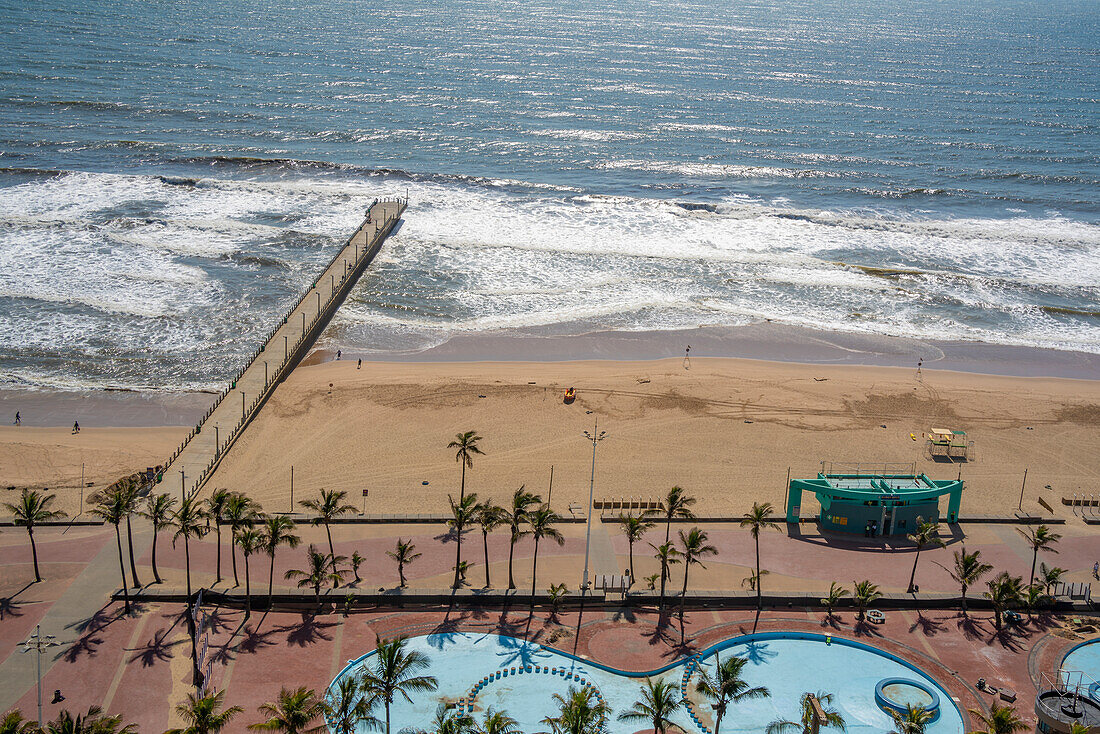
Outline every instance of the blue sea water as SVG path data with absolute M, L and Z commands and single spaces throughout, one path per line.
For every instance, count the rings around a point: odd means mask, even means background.
M 168 2 L 44 0 L 0 3 L 0 386 L 203 388 L 223 381 L 354 227 L 371 198 L 406 193 L 412 198 L 405 224 L 343 308 L 325 340 L 346 350 L 366 353 L 425 348 L 458 333 L 516 329 L 662 329 L 763 320 L 850 331 L 1100 352 L 1100 9 L 1094 0 L 1042 2 L 801 0 L 735 3 L 461 0 Z

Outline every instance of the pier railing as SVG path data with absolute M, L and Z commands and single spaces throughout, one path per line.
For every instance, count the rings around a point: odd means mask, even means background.
M 263 362 L 264 373 L 260 389 L 250 401 L 242 390 L 241 415 L 223 435 L 219 425 L 215 429 L 215 440 L 212 452 L 200 462 L 202 468 L 189 484 L 181 469 L 181 493 L 191 497 L 198 492 L 215 469 L 228 448 L 233 444 L 277 385 L 305 355 L 361 273 L 374 257 L 408 205 L 408 198 L 375 199 L 368 209 L 365 219 L 321 271 L 321 275 L 304 290 L 275 326 L 266 332 L 263 343 L 246 357 L 245 364 L 234 373 L 228 386 L 219 393 L 211 406 L 170 456 L 157 480 L 163 481 L 188 448 L 195 450 L 194 441 L 229 396 L 253 369 L 259 370 L 260 357 L 272 346 L 283 327 L 297 328 L 290 320 L 301 308 L 302 328 L 292 345 L 288 334 L 284 334 L 284 354 L 282 360 L 271 370 L 268 361 Z M 316 313 L 310 318 L 302 308 L 307 298 L 315 294 L 318 299 Z M 319 286 L 327 274 L 330 281 L 330 295 L 322 298 Z M 340 273 L 331 272 L 342 259 L 345 265 Z M 362 247 L 356 240 L 362 236 Z

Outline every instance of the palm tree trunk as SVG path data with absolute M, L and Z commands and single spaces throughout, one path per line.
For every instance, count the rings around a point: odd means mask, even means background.
M 192 651 L 193 685 L 197 687 L 201 685 L 201 673 L 198 666 L 197 653 L 197 632 L 195 628 L 195 622 L 191 607 L 192 601 L 192 596 L 189 560 L 189 547 L 188 536 L 184 534 L 185 548 L 185 559 L 187 590 L 187 601 L 185 607 L 185 613 L 187 620 L 188 628 Z
M 912 570 L 911 575 L 907 589 L 907 593 L 912 593 L 914 588 L 915 574 L 919 557 L 922 548 L 918 545 L 917 551 Z
M 510 543 L 508 570 L 509 582 L 508 589 L 513 590 L 516 588 L 513 576 L 513 562 L 514 548 L 516 540 L 514 534 L 511 538 Z
M 125 614 L 130 615 L 130 605 L 123 555 L 119 525 L 115 525 L 116 531 L 116 537 L 122 582 L 122 587 L 124 595 L 124 605 Z
M 250 617 L 251 611 L 251 601 L 250 588 L 248 555 L 246 554 L 244 558 L 245 565 L 246 579 L 246 618 Z
M 234 575 L 234 588 L 239 587 L 239 580 L 237 570 L 236 557 L 235 553 L 237 528 L 235 526 L 231 526 L 231 533 L 233 542 L 231 544 L 231 557 Z
M 719 734 L 720 730 L 720 727 L 723 715 L 722 711 L 717 711 L 715 718 L 714 734 Z
M 536 536 L 534 544 L 534 552 L 532 570 L 532 591 L 531 596 L 533 605 L 536 591 L 537 567 L 538 538 Z
M 487 532 L 483 531 L 483 542 L 485 562 L 485 574 L 486 580 L 485 585 L 487 589 L 491 586 L 490 579 L 489 559 L 487 545 Z
M 401 589 L 405 587 L 405 577 L 403 571 L 403 562 L 399 562 L 399 577 Z
M 659 601 L 659 613 L 658 626 L 660 626 L 663 618 L 663 605 L 665 596 L 666 580 L 665 572 L 667 565 L 662 558 L 662 574 Z
M 461 462 L 461 473 L 460 496 L 460 505 L 464 499 L 464 487 L 465 483 L 466 463 L 465 458 Z
M 388 698 L 384 700 L 385 705 L 386 725 L 386 734 L 390 734 L 390 702 Z
M 36 547 L 33 535 L 33 526 L 28 523 L 27 529 L 30 542 L 32 549 L 32 555 L 36 581 L 37 583 L 42 581 L 39 570 Z M 125 588 L 125 580 L 123 585 Z M 121 553 L 121 546 L 120 548 L 120 555 Z M 121 561 L 121 554 L 120 556 L 120 563 Z
M 273 581 L 274 557 L 274 551 L 270 555 L 269 585 L 268 602 L 268 609 L 271 609 L 273 594 Z
M 332 541 L 329 523 L 324 522 L 328 543 L 330 547 L 330 558 L 332 562 L 332 566 L 334 571 L 336 570 L 336 565 L 333 542 Z M 333 588 L 339 588 L 339 583 L 338 578 L 334 576 L 333 581 Z
M 1031 586 L 1034 582 L 1036 562 L 1037 562 L 1037 558 L 1038 546 L 1033 549 L 1033 560 L 1031 568 L 1031 572 L 1028 586 Z
M 630 571 L 631 581 L 633 583 L 635 579 L 635 575 L 633 559 L 633 541 L 628 541 L 629 549 L 629 567 Z
M 760 574 L 759 536 L 759 531 L 757 531 L 755 538 L 756 560 L 756 578 L 757 602 L 758 612 L 762 607 L 762 580 Z
M 220 520 L 217 516 L 211 519 L 213 519 L 215 526 L 217 538 L 216 573 L 216 583 L 220 583 L 222 579 L 221 568 L 222 547 L 220 529 Z
M 456 548 L 455 574 L 452 588 L 456 589 L 460 588 L 460 576 L 461 554 L 462 530 L 461 526 L 456 526 L 457 539 Z
M 151 559 L 152 563 L 152 568 L 154 575 L 155 581 L 157 584 L 161 584 L 162 580 L 159 574 L 156 561 L 156 551 L 158 535 L 158 531 L 155 522 L 154 524 L 154 534 L 152 546 L 152 555 Z
M 967 598 L 966 600 L 967 585 L 962 583 L 961 587 L 962 597 L 961 602 L 962 612 L 964 617 L 967 616 Z
M 128 513 L 126 517 L 128 545 L 129 555 L 129 559 L 131 574 L 135 588 L 139 588 L 141 585 L 136 573 L 136 566 L 134 560 L 134 556 L 132 538 L 132 531 L 130 517 Z

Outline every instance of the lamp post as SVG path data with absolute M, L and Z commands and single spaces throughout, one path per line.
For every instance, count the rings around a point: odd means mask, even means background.
M 246 399 L 245 392 L 241 390 L 242 400 L 242 423 L 246 416 L 246 407 L 245 403 Z
M 591 521 L 593 506 L 594 478 L 597 444 L 607 436 L 606 431 L 598 432 L 598 419 L 595 420 L 593 432 L 584 431 L 583 435 L 593 444 L 592 460 L 590 482 L 590 491 L 586 519 L 586 536 L 583 584 L 582 588 L 586 590 L 589 586 L 589 560 Z
M 215 450 L 215 460 L 220 456 L 220 446 L 221 448 L 220 439 L 219 428 L 218 423 L 215 423 L 215 433 L 216 437 L 215 441 L 216 445 Z
M 180 471 L 181 477 L 181 502 L 184 500 L 186 491 L 185 486 L 185 472 L 182 468 Z
M 41 658 L 43 651 L 50 647 L 60 645 L 55 640 L 55 636 L 51 635 L 42 635 L 40 631 L 40 625 L 36 625 L 34 633 L 23 643 L 22 653 L 27 653 L 32 651 L 36 652 L 37 664 L 37 691 L 38 723 L 41 729 L 42 723 Z

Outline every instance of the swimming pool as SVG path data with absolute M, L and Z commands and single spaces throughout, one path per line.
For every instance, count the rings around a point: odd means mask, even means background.
M 869 734 L 892 730 L 892 720 L 876 703 L 876 686 L 885 679 L 913 680 L 939 694 L 939 717 L 926 728 L 926 734 L 959 734 L 963 729 L 962 717 L 950 696 L 934 680 L 905 662 L 869 646 L 833 637 L 830 645 L 824 636 L 801 633 L 766 633 L 728 639 L 702 652 L 698 658 L 674 662 L 648 675 L 667 679 L 681 689 L 687 672 L 690 699 L 695 700 L 696 664 L 711 669 L 716 651 L 721 659 L 733 655 L 749 659 L 743 675 L 750 685 L 770 688 L 771 697 L 730 706 L 720 732 L 760 732 L 775 719 L 799 719 L 799 697 L 806 691 L 834 693 L 834 706 L 846 720 L 848 732 Z M 506 710 L 526 734 L 549 731 L 540 719 L 557 714 L 552 695 L 565 692 L 570 684 L 595 686 L 612 710 L 609 734 L 629 734 L 649 727 L 637 722 L 620 722 L 615 718 L 638 698 L 645 673 L 625 673 L 516 638 L 485 633 L 452 632 L 409 638 L 408 647 L 426 654 L 432 663 L 429 673 L 438 679 L 439 691 L 411 702 L 395 701 L 391 711 L 394 732 L 428 729 L 440 700 L 468 703 L 477 719 L 489 707 Z M 699 709 L 681 710 L 672 720 L 690 734 L 705 734 L 699 722 L 710 723 L 705 703 Z M 335 679 L 360 674 L 371 661 L 372 652 L 348 664 Z
M 1092 640 L 1080 644 L 1070 649 L 1063 659 L 1060 668 L 1065 671 L 1079 671 L 1083 672 L 1094 680 L 1100 680 L 1100 644 L 1100 640 Z

